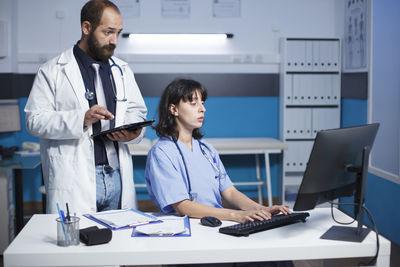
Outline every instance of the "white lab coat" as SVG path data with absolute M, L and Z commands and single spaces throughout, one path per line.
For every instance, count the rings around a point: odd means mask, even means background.
M 78 64 L 71 48 L 60 55 L 41 66 L 37 74 L 25 108 L 25 116 L 27 128 L 31 134 L 40 138 L 42 167 L 47 197 L 47 213 L 57 213 L 56 202 L 65 207 L 67 201 L 71 211 L 80 214 L 96 211 L 96 184 L 94 150 L 94 142 L 91 136 L 93 132 L 91 126 L 84 129 L 83 125 L 85 112 L 89 109 L 89 104 L 85 96 L 85 88 Z M 113 56 L 114 61 L 122 68 L 124 75 L 127 101 L 116 103 L 115 126 L 146 120 L 147 111 L 144 101 L 135 80 L 132 72 L 127 63 Z M 122 184 L 121 208 L 136 208 L 137 204 L 133 178 L 132 159 L 126 143 L 119 143 L 119 162 Z M 116 68 L 112 68 L 118 97 L 122 99 L 124 92 L 120 71 Z M 139 143 L 144 136 L 144 128 L 142 134 L 130 143 Z

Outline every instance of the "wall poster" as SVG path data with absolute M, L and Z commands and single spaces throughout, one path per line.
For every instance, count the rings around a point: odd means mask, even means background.
M 369 52 L 369 35 L 368 31 L 369 19 L 367 0 L 346 0 L 345 7 L 345 34 L 343 42 L 344 48 L 343 72 L 353 72 L 368 71 Z

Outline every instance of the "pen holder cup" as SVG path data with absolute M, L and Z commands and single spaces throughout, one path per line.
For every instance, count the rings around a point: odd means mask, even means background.
M 60 217 L 56 219 L 57 223 L 57 245 L 60 246 L 64 246 L 79 245 L 80 241 L 79 240 L 79 222 L 80 218 L 75 216 L 71 216 L 70 219 L 71 220 L 67 220 L 63 221 Z

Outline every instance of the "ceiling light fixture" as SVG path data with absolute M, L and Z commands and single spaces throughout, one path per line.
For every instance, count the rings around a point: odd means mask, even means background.
M 183 33 L 123 33 L 122 36 L 124 38 L 131 38 L 134 40 L 158 41 L 163 40 L 172 40 L 176 41 L 185 40 L 220 40 L 229 39 L 233 38 L 234 34 L 230 33 L 189 33 L 191 34 Z

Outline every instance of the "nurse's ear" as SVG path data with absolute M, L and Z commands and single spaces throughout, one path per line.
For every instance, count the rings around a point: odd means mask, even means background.
M 169 110 L 172 115 L 176 117 L 178 116 L 178 111 L 176 105 L 172 104 L 169 106 Z

